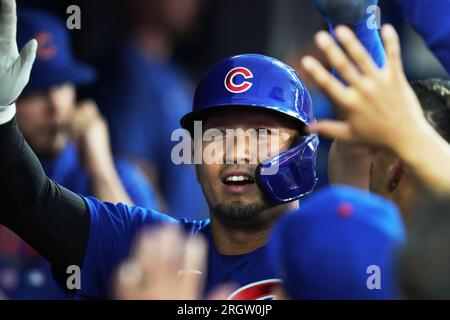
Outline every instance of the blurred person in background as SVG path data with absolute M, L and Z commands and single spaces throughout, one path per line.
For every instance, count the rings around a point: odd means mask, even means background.
M 416 208 L 411 219 L 413 222 L 408 231 L 408 240 L 400 255 L 398 271 L 403 296 L 407 299 L 450 299 L 450 278 L 448 270 L 450 269 L 450 257 L 448 246 L 450 239 L 450 197 L 443 198 L 429 198 Z
M 179 119 L 191 109 L 193 88 L 184 73 L 172 60 L 175 45 L 180 37 L 186 36 L 196 20 L 202 5 L 203 0 L 133 0 L 128 2 L 129 16 L 129 28 L 127 37 L 111 61 L 111 67 L 100 82 L 96 96 L 98 103 L 110 126 L 112 144 L 114 152 L 127 157 L 140 166 L 157 188 L 160 204 L 158 208 L 175 217 L 202 218 L 207 216 L 207 206 L 196 178 L 193 166 L 175 165 L 171 159 L 171 150 L 176 143 L 171 141 L 171 133 L 179 127 Z
M 72 57 L 68 34 L 63 23 L 45 12 L 23 8 L 19 10 L 18 42 L 21 47 L 31 38 L 36 38 L 39 43 L 36 60 L 30 80 L 23 95 L 17 100 L 17 120 L 26 139 L 38 156 L 47 174 L 60 184 L 80 194 L 96 196 L 104 201 L 121 202 L 148 207 L 157 206 L 153 190 L 142 173 L 129 161 L 122 159 L 114 160 L 110 149 L 107 123 L 99 113 L 93 101 L 85 101 L 76 107 L 76 86 L 87 84 L 95 80 L 95 73 L 93 69 L 77 61 Z M 10 299 L 63 299 L 68 297 L 53 280 L 48 263 L 23 241 L 5 227 L 0 226 L 0 287 Z

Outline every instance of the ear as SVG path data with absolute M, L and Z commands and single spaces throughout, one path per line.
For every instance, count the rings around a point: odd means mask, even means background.
M 395 159 L 394 161 L 389 167 L 388 177 L 386 183 L 386 189 L 391 193 L 395 191 L 402 178 L 404 174 L 404 166 L 400 159 Z

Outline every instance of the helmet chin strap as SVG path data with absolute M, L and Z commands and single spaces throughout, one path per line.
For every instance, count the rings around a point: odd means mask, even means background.
M 317 150 L 319 143 L 319 138 L 315 133 L 302 138 L 298 145 L 277 156 L 268 159 L 260 163 L 256 170 L 255 176 L 257 184 L 266 196 L 274 202 L 280 204 L 297 200 L 310 194 L 313 190 L 317 182 L 317 177 L 314 169 L 316 164 Z

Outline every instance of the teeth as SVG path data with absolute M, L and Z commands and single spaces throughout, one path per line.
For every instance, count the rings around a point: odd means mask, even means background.
M 251 181 L 252 179 L 246 176 L 241 175 L 235 176 L 237 175 L 233 175 L 226 178 L 226 182 L 236 182 L 247 181 Z

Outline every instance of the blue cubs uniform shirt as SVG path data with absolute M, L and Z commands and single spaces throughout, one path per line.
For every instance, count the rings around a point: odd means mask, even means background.
M 104 203 L 92 197 L 85 197 L 85 201 L 89 209 L 90 219 L 90 232 L 85 256 L 81 271 L 81 288 L 78 293 L 81 298 L 111 298 L 111 277 L 116 269 L 128 256 L 137 234 L 145 228 L 159 225 L 163 223 L 172 223 L 179 224 L 190 234 L 203 234 L 209 243 L 208 264 L 205 293 L 209 292 L 218 285 L 224 283 L 233 283 L 239 287 L 229 298 L 234 299 L 273 299 L 272 288 L 281 282 L 275 278 L 271 265 L 268 261 L 266 246 L 262 247 L 248 254 L 231 256 L 221 255 L 216 249 L 212 240 L 209 219 L 199 220 L 200 221 L 177 220 L 159 212 L 138 207 L 121 204 Z

